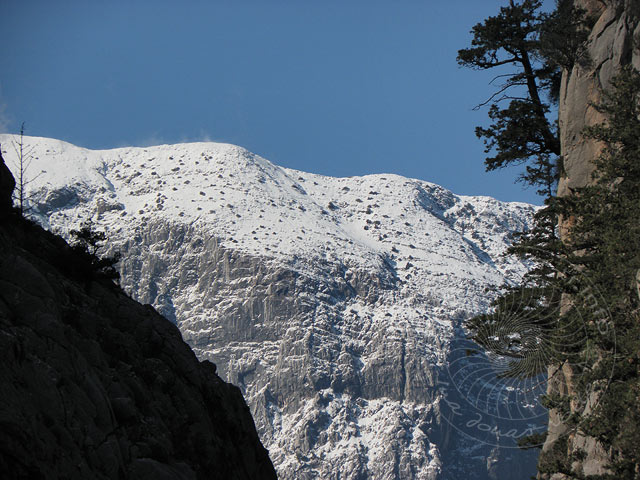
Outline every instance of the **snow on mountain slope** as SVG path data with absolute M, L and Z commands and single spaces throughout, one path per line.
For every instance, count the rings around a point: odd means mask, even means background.
M 527 227 L 535 207 L 526 204 L 498 202 L 490 197 L 460 197 L 435 184 L 391 175 L 332 178 L 279 167 L 239 147 L 223 144 L 199 143 L 94 151 L 49 139 L 24 137 L 32 152 L 30 196 L 33 217 L 64 235 L 89 218 L 106 231 L 114 248 L 123 252 L 122 284 L 137 299 L 151 304 L 176 323 L 199 357 L 213 360 L 224 377 L 242 387 L 260 434 L 282 478 L 408 479 L 413 478 L 501 478 L 495 459 L 526 474 L 533 472 L 534 457 L 487 443 L 481 444 L 445 421 L 452 401 L 439 386 L 460 333 L 460 320 L 488 307 L 486 287 L 516 280 L 526 269 L 521 263 L 501 255 L 509 242 L 511 232 Z M 15 163 L 10 136 L 0 136 L 9 168 Z

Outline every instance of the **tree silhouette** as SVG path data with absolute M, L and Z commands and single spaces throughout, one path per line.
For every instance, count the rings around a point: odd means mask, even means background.
M 27 189 L 28 185 L 39 177 L 44 172 L 41 172 L 35 176 L 29 177 L 28 172 L 33 159 L 32 153 L 34 148 L 25 146 L 24 136 L 25 128 L 25 123 L 23 122 L 20 129 L 19 140 L 13 142 L 13 146 L 16 153 L 16 161 L 15 166 L 17 171 L 16 184 L 14 195 L 21 217 L 30 209 L 27 205 L 28 200 Z

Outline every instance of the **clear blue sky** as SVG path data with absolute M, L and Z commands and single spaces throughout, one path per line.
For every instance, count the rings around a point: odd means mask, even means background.
M 0 128 L 15 134 L 24 120 L 28 135 L 59 138 L 90 149 L 203 140 L 221 141 L 241 145 L 277 164 L 333 177 L 388 172 L 438 183 L 460 194 L 485 194 L 505 200 L 539 202 L 533 191 L 513 184 L 514 172 L 484 173 L 482 144 L 474 135 L 474 126 L 486 122 L 486 110 L 472 111 L 492 91 L 488 83 L 492 75 L 457 67 L 456 51 L 469 45 L 471 27 L 507 2 L 495 0 L 244 0 L 178 1 L 148 0 L 76 1 L 2 0 L 0 4 L 0 62 Z

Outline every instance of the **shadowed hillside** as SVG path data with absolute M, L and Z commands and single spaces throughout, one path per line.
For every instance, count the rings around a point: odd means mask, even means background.
M 2 387 L 0 398 L 0 466 L 4 478 L 188 479 L 205 478 L 245 479 L 274 479 L 276 475 L 267 453 L 259 440 L 249 411 L 239 389 L 221 380 L 211 362 L 199 362 L 181 337 L 177 328 L 148 305 L 144 306 L 132 300 L 109 280 L 87 269 L 81 258 L 63 240 L 20 218 L 11 212 L 6 193 L 13 186 L 1 161 L 0 184 L 3 189 L 0 219 L 0 380 Z

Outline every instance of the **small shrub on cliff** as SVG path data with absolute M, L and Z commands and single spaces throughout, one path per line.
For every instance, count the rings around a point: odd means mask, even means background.
M 110 255 L 99 255 L 106 241 L 106 233 L 95 230 L 92 223 L 89 221 L 83 224 L 79 230 L 71 230 L 70 233 L 74 240 L 72 247 L 73 258 L 71 268 L 82 277 L 89 278 L 96 276 L 118 281 L 119 277 L 119 273 L 115 267 L 121 257 L 120 252 Z

